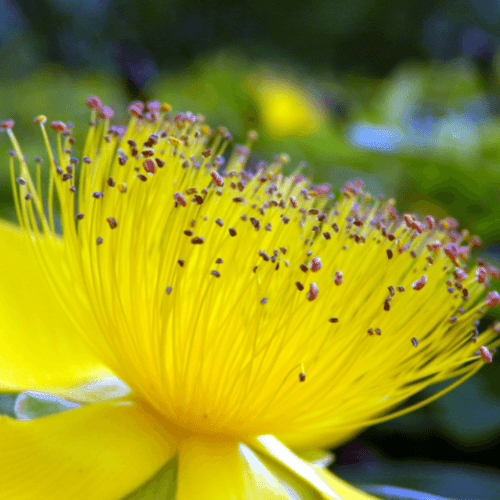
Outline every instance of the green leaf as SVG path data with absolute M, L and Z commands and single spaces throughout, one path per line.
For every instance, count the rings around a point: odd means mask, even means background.
M 177 456 L 174 456 L 174 458 L 168 462 L 149 480 L 121 500 L 155 500 L 159 499 L 164 500 L 174 500 L 176 492 L 177 480 L 177 471 L 178 463 Z
M 59 397 L 34 391 L 28 391 L 18 395 L 14 407 L 16 418 L 24 420 L 30 420 L 57 413 L 70 409 L 79 407 L 82 405 L 80 404 L 68 401 Z

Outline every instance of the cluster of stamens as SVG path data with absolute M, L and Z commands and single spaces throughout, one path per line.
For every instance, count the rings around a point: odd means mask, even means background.
M 47 146 L 50 174 L 48 197 L 43 201 L 39 160 L 35 183 L 13 133 L 11 121 L 1 123 L 15 146 L 10 165 L 16 182 L 15 199 L 21 225 L 39 247 L 40 262 L 64 300 L 64 290 L 73 289 L 94 321 L 91 327 L 102 331 L 107 359 L 113 369 L 169 417 L 193 427 L 197 411 L 226 430 L 233 424 L 251 430 L 263 420 L 270 428 L 285 408 L 309 408 L 327 396 L 328 377 L 344 379 L 350 391 L 357 380 L 363 390 L 371 391 L 370 370 L 376 369 L 388 380 L 398 380 L 396 399 L 383 403 L 382 393 L 375 397 L 380 406 L 359 418 L 363 421 L 383 413 L 416 391 L 409 386 L 415 379 L 422 388 L 426 379 L 439 380 L 462 374 L 477 358 L 490 363 L 499 325 L 480 334 L 476 325 L 486 308 L 500 303 L 498 291 L 483 292 L 500 273 L 482 261 L 470 265 L 470 253 L 481 242 L 450 219 L 439 221 L 428 215 L 422 222 L 413 214 L 398 215 L 393 201 L 367 195 L 360 179 L 345 184 L 335 202 L 329 185 L 313 185 L 298 171 L 288 177 L 281 172 L 290 159 L 284 155 L 249 169 L 248 160 L 256 134 L 251 131 L 246 146 L 237 146 L 226 161 L 224 154 L 232 136 L 224 129 L 211 130 L 201 117 L 186 112 L 171 116 L 169 105 L 133 103 L 128 108 L 131 119 L 127 128 L 110 125 L 114 112 L 93 96 L 87 102 L 93 114 L 81 162 L 73 155 L 72 126 L 58 121 L 51 124 L 57 139 L 57 155 L 53 155 L 42 115 L 36 118 Z M 62 245 L 61 273 L 54 277 L 55 264 L 48 251 Z M 305 397 L 291 380 L 306 382 L 306 373 L 314 392 Z M 56 228 L 54 193 L 58 196 L 62 236 Z M 393 367 L 375 364 L 375 360 L 390 351 Z M 334 425 L 359 425 L 348 412 Z M 264 401 L 267 412 L 244 414 Z M 289 425 L 310 422 L 298 413 Z M 444 349 L 450 361 L 433 363 Z M 467 347 L 483 339 L 494 346 Z M 266 382 L 269 388 L 264 397 L 258 392 Z M 337 410 L 333 402 L 320 415 Z M 219 359 L 217 349 L 227 353 L 227 359 Z M 82 323 L 84 317 L 75 313 L 76 323 Z M 207 380 L 210 373 L 218 383 Z

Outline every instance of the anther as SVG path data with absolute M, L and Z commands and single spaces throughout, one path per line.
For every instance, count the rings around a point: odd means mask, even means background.
M 118 187 L 119 192 L 123 194 L 127 192 L 127 187 L 126 183 L 120 183 L 119 182 Z
M 71 175 L 73 174 L 68 173 L 64 173 L 61 178 L 62 178 L 62 182 L 63 181 L 71 180 L 73 176 Z
M 193 235 L 194 234 L 193 231 L 189 230 L 185 230 L 184 233 L 185 235 L 189 237 Z
M 180 267 L 183 267 L 184 265 L 184 260 L 182 259 L 178 259 L 177 263 L 178 263 Z
M 312 272 L 316 272 L 320 270 L 322 267 L 321 257 L 317 256 L 313 258 L 310 263 L 310 268 Z
M 115 186 L 115 182 L 112 177 L 108 177 L 107 182 L 108 186 L 111 187 L 111 188 Z
M 216 224 L 221 227 L 224 225 L 223 221 L 219 218 L 218 217 L 215 221 Z
M 166 294 L 169 295 L 171 294 L 172 290 L 172 286 L 168 286 L 166 289 Z
M 492 355 L 488 348 L 485 346 L 481 346 L 479 350 L 480 350 L 481 357 L 484 363 L 491 363 L 492 361 Z
M 266 304 L 268 300 L 267 297 L 263 297 L 265 298 L 262 298 L 260 302 L 262 305 Z
M 12 129 L 15 123 L 13 120 L 7 120 L 0 123 L 0 126 L 3 130 Z
M 95 199 L 99 199 L 103 198 L 104 194 L 103 192 L 95 191 L 92 195 Z
M 417 291 L 422 290 L 425 285 L 427 282 L 427 276 L 425 275 L 423 275 L 420 279 L 413 282 L 412 284 L 412 288 Z
M 78 213 L 75 215 L 75 219 L 78 220 L 78 221 L 83 219 L 84 217 L 84 213 Z
M 221 276 L 219 272 L 215 270 L 213 270 L 209 273 L 213 276 L 217 278 L 221 278 L 219 277 Z
M 416 337 L 412 337 L 411 341 L 413 345 L 415 348 L 419 346 L 418 345 L 419 343 L 417 338 Z
M 317 286 L 316 283 L 312 282 L 311 281 L 309 288 L 309 290 L 307 294 L 307 299 L 310 301 L 312 301 L 316 299 L 318 295 L 319 291 Z
M 477 267 L 476 274 L 478 283 L 484 283 L 486 279 L 487 275 L 487 269 L 484 267 L 479 267 L 478 269 Z
M 385 311 L 389 311 L 390 309 L 390 305 L 389 300 L 386 299 L 384 303 L 384 309 Z
M 393 286 L 391 285 L 387 287 L 389 288 L 388 289 L 391 297 L 393 297 L 395 294 L 395 290 Z
M 228 229 L 230 236 L 235 237 L 237 233 L 235 229 L 231 227 Z
M 486 295 L 486 296 L 484 300 L 487 304 L 489 307 L 493 307 L 499 304 L 500 302 L 500 294 L 495 290 L 490 292 Z
M 298 281 L 295 284 L 298 290 L 301 291 L 304 289 L 304 285 Z
M 160 159 L 161 158 L 155 157 L 155 159 L 154 159 L 158 167 L 159 168 L 163 168 L 165 164 L 165 162 Z
M 66 131 L 66 125 L 61 121 L 55 121 L 51 122 L 51 128 L 58 133 L 61 133 Z
M 102 237 L 98 237 L 96 240 L 96 244 L 99 245 L 101 245 L 103 243 L 103 239 Z
M 222 264 L 223 263 L 223 259 L 221 258 L 217 258 L 215 262 L 218 264 Z
M 26 181 L 22 178 L 18 177 L 17 179 L 16 177 L 16 181 L 19 185 L 24 186 L 26 185 Z
M 32 199 L 32 197 L 31 193 L 26 193 L 25 197 L 23 198 L 27 201 L 28 201 Z
M 118 224 L 117 220 L 113 217 L 109 217 L 106 219 L 111 229 L 115 229 L 116 228 Z
M 148 173 L 153 174 L 155 173 L 157 169 L 157 165 L 155 161 L 149 158 L 145 160 L 144 160 L 143 164 L 144 170 Z
M 204 242 L 204 238 L 202 237 L 193 237 L 191 241 L 192 244 L 203 244 Z
M 174 199 L 176 202 L 184 207 L 188 204 L 187 203 L 186 199 L 182 193 L 178 192 L 177 192 L 173 194 L 174 198 Z
M 89 108 L 99 111 L 101 109 L 102 105 L 101 100 L 96 96 L 89 96 L 91 97 L 87 98 L 86 103 Z
M 342 271 L 338 270 L 335 274 L 334 277 L 334 281 L 337 286 L 340 286 L 343 282 L 343 275 Z
M 221 175 L 216 172 L 217 171 L 212 171 L 211 174 L 210 174 L 213 180 L 218 187 L 223 187 L 224 185 L 224 181 Z
M 389 260 L 392 259 L 393 255 L 393 253 L 392 249 L 388 249 L 386 250 L 387 256 Z
M 381 334 L 382 333 L 380 328 L 376 328 L 375 331 L 376 334 L 380 336 Z
M 374 333 L 373 328 L 370 327 L 367 331 L 367 332 L 369 335 L 373 335 Z
M 332 323 L 338 323 L 339 319 L 335 317 L 331 317 L 330 319 L 329 317 L 329 322 Z
M 143 174 L 139 174 L 135 177 L 137 177 L 137 179 L 143 182 L 147 181 L 147 176 Z

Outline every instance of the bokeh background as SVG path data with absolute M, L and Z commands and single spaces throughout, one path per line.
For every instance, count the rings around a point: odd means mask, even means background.
M 481 235 L 484 245 L 479 254 L 494 263 L 500 260 L 500 9 L 499 0 L 317 0 L 254 0 L 250 3 L 222 1 L 180 0 L 0 0 L 0 119 L 13 118 L 27 158 L 34 158 L 43 148 L 32 118 L 40 113 L 75 124 L 77 140 L 81 143 L 89 116 L 83 100 L 94 93 L 118 112 L 115 122 L 126 121 L 124 110 L 129 100 L 154 98 L 171 103 L 175 109 L 204 113 L 210 123 L 227 125 L 237 141 L 244 141 L 249 129 L 260 133 L 254 156 L 268 159 L 284 151 L 290 155 L 292 168 L 303 162 L 315 182 L 329 182 L 337 188 L 353 177 L 362 177 L 371 192 L 397 198 L 400 210 L 445 217 L 452 215 L 464 226 Z M 498 360 L 458 389 L 417 412 L 370 429 L 337 451 L 333 470 L 351 482 L 399 485 L 465 500 L 492 500 L 500 498 L 500 364 Z M 0 144 L 0 217 L 14 219 L 7 160 L 8 142 L 4 136 Z M 0 398 L 4 413 L 9 413 L 14 395 Z M 485 318 L 483 326 L 500 317 L 499 307 Z

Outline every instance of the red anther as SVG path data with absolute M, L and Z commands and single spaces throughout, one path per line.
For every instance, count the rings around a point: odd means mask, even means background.
M 431 230 L 434 229 L 435 225 L 435 219 L 431 216 L 426 216 L 425 218 L 427 226 L 427 228 Z
M 395 207 L 391 205 L 388 205 L 386 209 L 387 211 L 389 220 L 396 220 L 398 217 L 398 213 Z
M 289 200 L 291 205 L 293 208 L 297 208 L 298 204 L 297 200 L 294 198 L 296 197 L 290 196 Z
M 494 266 L 488 265 L 488 271 L 493 279 L 498 279 L 500 275 L 500 272 L 498 268 Z
M 316 299 L 318 295 L 319 291 L 317 286 L 316 283 L 312 282 L 313 283 L 310 283 L 309 291 L 307 294 L 307 299 L 310 301 L 312 301 Z
M 187 205 L 187 201 L 183 194 L 179 192 L 175 192 L 177 193 L 174 193 L 174 199 L 176 202 L 184 207 Z
M 480 267 L 476 269 L 476 274 L 478 282 L 479 283 L 484 283 L 486 279 L 487 275 L 487 269 L 484 267 Z
M 427 282 L 427 277 L 428 276 L 424 275 L 418 280 L 413 282 L 412 284 L 412 288 L 417 291 L 421 290 L 426 284 Z
M 470 251 L 468 247 L 464 246 L 460 246 L 459 249 L 459 254 L 461 258 L 461 259 L 466 261 L 469 260 L 470 256 Z
M 495 290 L 490 292 L 489 292 L 486 296 L 484 300 L 489 307 L 493 307 L 499 304 L 500 302 L 500 294 Z
M 191 123 L 192 124 L 196 122 L 196 117 L 193 112 L 187 111 L 185 114 L 185 119 Z
M 293 178 L 294 185 L 295 184 L 299 184 L 308 181 L 308 179 L 304 176 L 301 174 L 296 174 Z
M 482 242 L 479 236 L 475 235 L 470 238 L 470 243 L 473 248 L 478 248 L 482 246 Z
M 66 130 L 66 125 L 61 121 L 54 121 L 52 122 L 51 123 L 51 128 L 55 131 L 59 133 L 65 132 Z
M 155 100 L 151 100 L 146 103 L 146 106 L 147 110 L 153 113 L 155 113 L 159 112 L 161 108 L 161 104 L 159 101 Z
M 186 120 L 186 116 L 185 113 L 179 112 L 181 113 L 177 113 L 174 117 L 174 121 L 177 123 L 182 122 Z
M 456 270 L 455 268 L 454 275 L 455 279 L 459 281 L 463 281 L 468 278 L 466 277 L 468 276 L 466 272 L 462 269 L 457 268 Z
M 343 282 L 343 275 L 342 271 L 338 270 L 335 274 L 334 277 L 334 281 L 337 286 L 340 286 Z
M 157 165 L 155 161 L 153 159 L 149 158 L 145 160 L 144 159 L 143 166 L 145 171 L 149 173 L 153 174 L 155 173 L 157 169 Z
M 111 107 L 107 106 L 103 106 L 100 111 L 99 114 L 99 116 L 103 119 L 112 119 L 115 113 L 113 109 Z
M 0 123 L 0 127 L 5 130 L 13 128 L 15 122 L 13 121 L 15 120 L 7 120 Z
M 213 170 L 210 174 L 215 183 L 218 187 L 220 187 L 224 186 L 224 181 L 222 177 L 218 172 L 214 171 Z
M 425 227 L 423 223 L 419 221 L 414 221 L 412 227 L 420 234 L 422 234 L 425 228 Z
M 449 243 L 444 247 L 444 251 L 447 256 L 454 261 L 455 261 L 459 254 L 459 248 L 457 244 L 455 243 Z
M 449 217 L 442 220 L 441 219 L 441 224 L 445 229 L 449 229 L 453 230 L 457 228 L 458 226 L 459 225 L 457 220 L 453 218 Z
M 408 214 L 404 214 L 403 217 L 408 228 L 413 228 L 413 224 L 414 220 L 412 216 Z
M 116 228 L 118 224 L 117 220 L 113 217 L 109 217 L 106 219 L 111 229 L 115 229 Z
M 102 107 L 102 104 L 100 99 L 96 96 L 89 96 L 91 97 L 87 98 L 86 103 L 89 108 L 99 111 Z
M 482 358 L 483 362 L 487 363 L 491 363 L 493 358 L 491 353 L 487 347 L 485 346 L 481 346 L 479 350 Z
M 142 113 L 144 108 L 144 104 L 140 101 L 134 101 L 129 104 L 127 111 L 128 113 L 137 117 L 141 116 Z
M 436 240 L 431 243 L 430 242 L 430 246 L 433 251 L 437 251 L 441 249 L 442 247 L 442 243 L 440 241 Z
M 310 264 L 310 268 L 312 272 L 316 272 L 320 270 L 322 267 L 321 257 L 317 256 L 312 259 Z
M 316 195 L 316 196 L 321 197 L 325 197 L 329 195 L 332 189 L 330 185 L 331 184 L 321 184 L 317 185 L 312 188 Z

